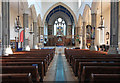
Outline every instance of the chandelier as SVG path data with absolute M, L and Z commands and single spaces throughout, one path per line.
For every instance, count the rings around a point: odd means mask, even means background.
M 102 0 L 101 1 L 101 12 L 100 19 L 101 17 L 100 26 L 98 28 L 102 30 L 104 27 L 105 29 L 103 22 L 104 18 L 103 20 L 102 9 Z
M 15 22 L 15 32 L 19 32 L 19 31 L 22 27 L 21 26 L 19 13 L 19 0 L 18 2 L 18 15 Z

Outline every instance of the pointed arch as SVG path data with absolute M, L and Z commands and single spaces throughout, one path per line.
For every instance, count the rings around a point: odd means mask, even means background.
M 31 9 L 34 22 L 37 22 L 37 13 L 34 5 L 31 5 L 30 8 Z
M 90 14 L 90 11 L 89 13 L 87 12 L 92 10 L 91 9 L 89 5 L 87 4 L 86 4 L 84 9 L 83 16 L 83 21 L 86 22 L 87 22 L 88 19 L 87 18 L 88 14 Z
M 55 4 L 50 8 L 49 9 L 45 14 L 43 20 L 43 25 L 41 26 L 43 26 L 46 20 L 46 18 L 50 11 L 54 8 L 60 5 L 66 8 L 72 15 L 74 19 L 75 25 L 77 25 L 77 20 L 76 16 L 72 10 L 69 8 L 71 7 L 69 7 L 63 3 L 61 2 Z
M 79 28 L 82 24 L 83 19 L 82 18 L 81 14 L 79 14 L 79 16 L 77 25 Z
M 42 26 L 41 25 L 41 15 L 39 14 L 37 18 L 38 27 Z

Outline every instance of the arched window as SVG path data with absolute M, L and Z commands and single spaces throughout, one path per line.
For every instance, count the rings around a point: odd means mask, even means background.
M 58 18 L 54 23 L 54 35 L 59 36 L 65 36 L 66 34 L 66 23 L 64 19 L 60 18 Z

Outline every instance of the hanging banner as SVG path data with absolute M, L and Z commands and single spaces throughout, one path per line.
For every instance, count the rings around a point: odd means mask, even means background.
M 20 42 L 23 42 L 24 38 L 23 40 L 23 29 L 20 34 Z
M 95 27 L 92 27 L 92 30 L 91 39 L 95 39 Z

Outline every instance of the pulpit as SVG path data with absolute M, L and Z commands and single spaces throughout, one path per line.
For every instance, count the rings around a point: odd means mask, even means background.
M 64 46 L 64 37 L 63 36 L 59 36 L 57 37 L 56 46 Z

